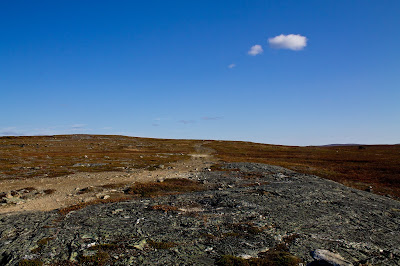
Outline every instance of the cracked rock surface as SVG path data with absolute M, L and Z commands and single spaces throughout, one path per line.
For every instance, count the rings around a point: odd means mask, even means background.
M 213 265 L 221 255 L 231 255 L 247 258 L 259 256 L 263 252 L 283 244 L 290 253 L 300 258 L 305 263 L 313 262 L 312 251 L 325 250 L 339 254 L 343 260 L 354 265 L 367 264 L 400 265 L 400 202 L 370 193 L 346 187 L 340 184 L 314 176 L 301 174 L 280 167 L 251 163 L 229 163 L 221 166 L 219 170 L 198 172 L 188 178 L 205 185 L 206 190 L 202 191 L 148 198 L 141 198 L 123 202 L 93 205 L 63 215 L 55 211 L 0 215 L 0 265 L 17 265 L 22 260 L 37 260 L 49 265 L 54 263 L 89 264 L 95 260 L 106 265 Z

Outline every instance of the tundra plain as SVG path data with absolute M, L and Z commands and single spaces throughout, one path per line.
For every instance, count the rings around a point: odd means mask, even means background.
M 297 265 L 308 263 L 315 266 L 328 261 L 342 265 L 397 265 L 400 261 L 399 239 L 400 209 L 399 197 L 400 161 L 400 145 L 302 147 L 271 145 L 246 142 L 203 140 L 172 140 L 99 135 L 56 135 L 58 136 L 0 137 L 0 265 L 253 265 Z

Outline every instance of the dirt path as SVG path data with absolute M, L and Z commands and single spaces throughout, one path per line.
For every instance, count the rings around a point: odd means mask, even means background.
M 8 180 L 0 181 L 0 191 L 5 191 L 17 190 L 29 187 L 33 187 L 38 190 L 47 190 L 52 189 L 56 191 L 50 195 L 46 195 L 36 198 L 28 199 L 17 204 L 9 204 L 0 207 L 0 213 L 8 213 L 24 211 L 47 211 L 62 208 L 104 196 L 116 190 L 109 189 L 101 191 L 101 193 L 89 193 L 79 194 L 78 191 L 84 188 L 91 187 L 97 187 L 110 184 L 119 184 L 123 183 L 130 184 L 137 182 L 147 182 L 156 181 L 160 179 L 175 178 L 185 178 L 190 175 L 194 175 L 199 171 L 210 166 L 215 160 L 212 155 L 213 150 L 205 147 L 200 144 L 196 144 L 195 148 L 196 152 L 191 154 L 191 159 L 174 163 L 172 166 L 165 169 L 158 169 L 153 171 L 143 170 L 138 170 L 132 173 L 118 172 L 82 173 L 53 178 L 38 178 L 19 180 Z

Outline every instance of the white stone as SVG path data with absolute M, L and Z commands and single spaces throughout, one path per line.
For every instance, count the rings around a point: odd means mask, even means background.
M 316 260 L 321 260 L 329 263 L 335 266 L 349 266 L 353 264 L 349 262 L 344 259 L 340 254 L 334 253 L 330 251 L 321 249 L 316 249 L 312 254 L 313 258 Z

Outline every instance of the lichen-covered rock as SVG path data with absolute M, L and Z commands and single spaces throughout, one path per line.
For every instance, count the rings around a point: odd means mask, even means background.
M 222 171 L 204 171 L 189 178 L 205 185 L 203 191 L 149 198 L 139 198 L 131 201 L 93 205 L 62 215 L 56 211 L 0 215 L 0 265 L 17 265 L 24 258 L 42 261 L 47 264 L 75 261 L 79 264 L 101 261 L 109 265 L 212 265 L 224 255 L 231 255 L 243 260 L 252 257 L 262 258 L 268 252 L 275 254 L 291 254 L 300 258 L 304 264 L 315 261 L 310 253 L 316 249 L 333 250 L 342 256 L 343 261 L 355 264 L 371 264 L 400 265 L 400 202 L 370 193 L 349 188 L 337 183 L 314 176 L 300 174 L 280 167 L 248 163 L 225 164 Z

